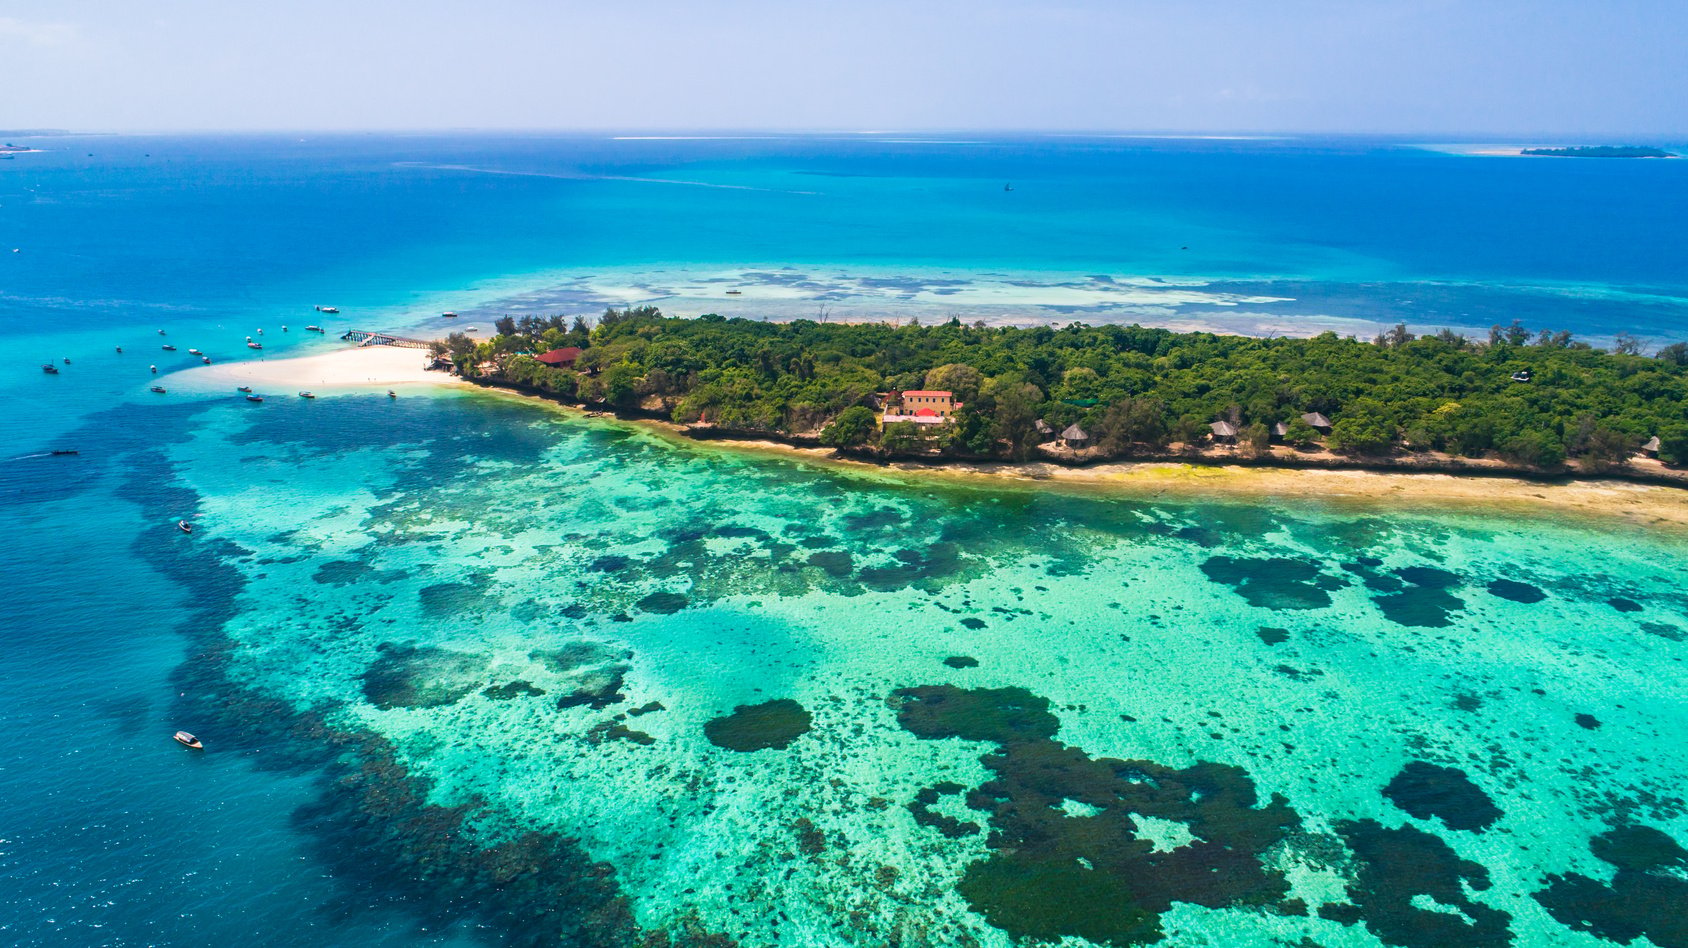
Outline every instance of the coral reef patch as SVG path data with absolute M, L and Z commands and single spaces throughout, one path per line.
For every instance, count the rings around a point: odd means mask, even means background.
M 794 699 L 775 699 L 756 705 L 740 705 L 730 714 L 710 720 L 704 726 L 705 736 L 715 746 L 741 752 L 749 752 L 767 749 L 783 749 L 811 728 L 812 716 Z
M 1621 826 L 1594 838 L 1589 846 L 1593 855 L 1617 869 L 1609 884 L 1575 873 L 1548 876 L 1548 885 L 1534 897 L 1553 917 L 1573 930 L 1591 933 L 1605 940 L 1626 944 L 1644 936 L 1660 948 L 1688 948 L 1688 852 L 1675 839 L 1656 829 L 1644 826 Z
M 1382 792 L 1400 809 L 1421 820 L 1437 818 L 1452 830 L 1482 831 L 1504 815 L 1486 793 L 1469 779 L 1464 771 L 1420 761 L 1408 763 Z

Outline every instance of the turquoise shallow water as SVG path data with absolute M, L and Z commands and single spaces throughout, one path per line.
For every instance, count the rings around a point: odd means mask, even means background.
M 162 340 L 243 358 L 241 338 L 263 325 L 268 358 L 335 347 L 298 332 L 324 301 L 389 325 L 427 325 L 437 309 L 554 303 L 566 252 L 625 286 L 677 268 L 688 286 L 726 272 L 753 294 L 828 292 L 756 267 L 781 259 L 860 282 L 883 271 L 857 243 L 939 273 L 969 253 L 1053 286 L 1099 261 L 1062 250 L 1013 261 L 1003 232 L 935 250 L 934 231 L 872 223 L 879 179 L 908 201 L 955 184 L 920 184 L 958 159 L 816 146 L 678 145 L 642 164 L 602 142 L 566 156 L 589 173 L 765 186 L 777 178 L 855 200 L 785 257 L 763 224 L 792 194 L 625 181 L 440 172 L 426 188 L 391 171 L 401 161 L 545 170 L 554 144 L 342 142 L 302 159 L 271 142 L 201 143 L 169 170 L 145 163 L 158 141 L 119 140 L 6 163 L 0 232 L 19 248 L 3 289 L 7 459 L 0 467 L 0 569 L 12 598 L 0 621 L 0 706 L 10 727 L 0 761 L 0 933 L 20 945 L 377 944 L 708 944 L 710 932 L 750 945 L 1010 945 L 1017 939 L 1228 945 L 1532 945 L 1681 944 L 1682 868 L 1654 832 L 1688 843 L 1682 788 L 1688 624 L 1680 537 L 1597 522 L 1278 503 L 1172 501 L 879 476 L 693 446 L 487 394 L 407 392 L 245 402 L 145 392 Z M 1556 271 L 1598 301 L 1652 292 L 1664 309 L 1601 308 L 1582 331 L 1679 305 L 1658 261 L 1508 264 L 1506 250 L 1461 275 L 1472 287 L 1505 270 L 1520 284 Z M 1341 147 L 1306 153 L 1294 173 L 1357 182 L 1383 166 L 1511 168 L 1512 164 Z M 1644 232 L 1659 184 L 1628 191 L 1601 172 L 1525 163 Z M 1132 175 L 1221 166 L 1283 176 L 1286 156 L 1151 147 Z M 1412 229 L 1390 252 L 1356 230 L 1359 274 L 1454 272 Z M 1084 176 L 1094 155 L 1020 153 L 1015 195 Z M 1302 274 L 1330 291 L 1335 272 L 1239 249 L 1230 292 L 1257 293 L 1260 273 Z M 707 233 L 642 225 L 708 217 L 746 193 L 759 214 Z M 617 214 L 660 238 L 616 244 Z M 182 726 L 207 740 L 198 756 L 168 740 Z M 631 200 L 627 189 L 662 187 L 671 202 Z M 73 363 L 50 379 L 35 364 L 67 355 Z

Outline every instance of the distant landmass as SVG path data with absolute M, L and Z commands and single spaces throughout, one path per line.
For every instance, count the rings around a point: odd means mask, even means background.
M 1678 157 L 1672 153 L 1657 148 L 1641 146 L 1579 146 L 1575 147 L 1523 149 L 1520 154 L 1530 156 L 1597 158 L 1665 158 Z

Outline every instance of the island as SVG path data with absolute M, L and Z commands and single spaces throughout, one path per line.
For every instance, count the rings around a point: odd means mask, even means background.
M 1588 158 L 1671 158 L 1679 156 L 1665 150 L 1646 146 L 1575 146 L 1571 147 L 1522 149 L 1520 154 L 1526 156 Z
M 497 319 L 497 336 L 480 341 L 459 332 L 433 344 L 437 364 L 474 383 L 522 392 L 625 417 L 667 422 L 694 438 L 755 440 L 829 449 L 861 459 L 917 459 L 933 463 L 1050 461 L 1078 465 L 1114 460 L 1188 460 L 1298 467 L 1350 467 L 1532 476 L 1627 476 L 1688 487 L 1688 426 L 1688 343 L 1676 342 L 1644 356 L 1640 341 L 1621 335 L 1610 349 L 1597 348 L 1564 332 L 1532 332 L 1516 321 L 1475 339 L 1449 330 L 1417 336 L 1401 324 L 1365 341 L 1328 332 L 1308 338 L 1260 338 L 1120 325 L 1012 328 L 951 320 L 933 325 L 671 317 L 648 306 L 608 310 L 594 323 L 552 315 Z

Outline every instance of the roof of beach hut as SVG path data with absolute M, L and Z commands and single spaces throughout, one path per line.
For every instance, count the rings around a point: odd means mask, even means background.
M 1089 440 L 1089 435 L 1075 422 L 1062 432 L 1061 438 L 1070 441 L 1078 441 Z
M 1642 446 L 1642 451 L 1658 451 L 1661 447 L 1661 442 L 1659 437 L 1655 435 Z
M 1288 435 L 1288 425 L 1280 421 L 1274 423 L 1271 427 L 1271 435 L 1275 437 L 1283 437 Z
M 1239 434 L 1236 426 L 1227 421 L 1220 420 L 1220 421 L 1211 422 L 1209 426 L 1214 436 L 1221 437 L 1235 437 Z
M 1327 428 L 1332 427 L 1332 423 L 1328 417 L 1321 413 L 1315 412 L 1310 412 L 1302 415 L 1302 420 L 1311 427 L 1318 428 Z
M 1044 434 L 1052 433 L 1053 429 L 1044 419 L 1040 418 L 1035 421 L 1035 428 L 1039 433 Z

